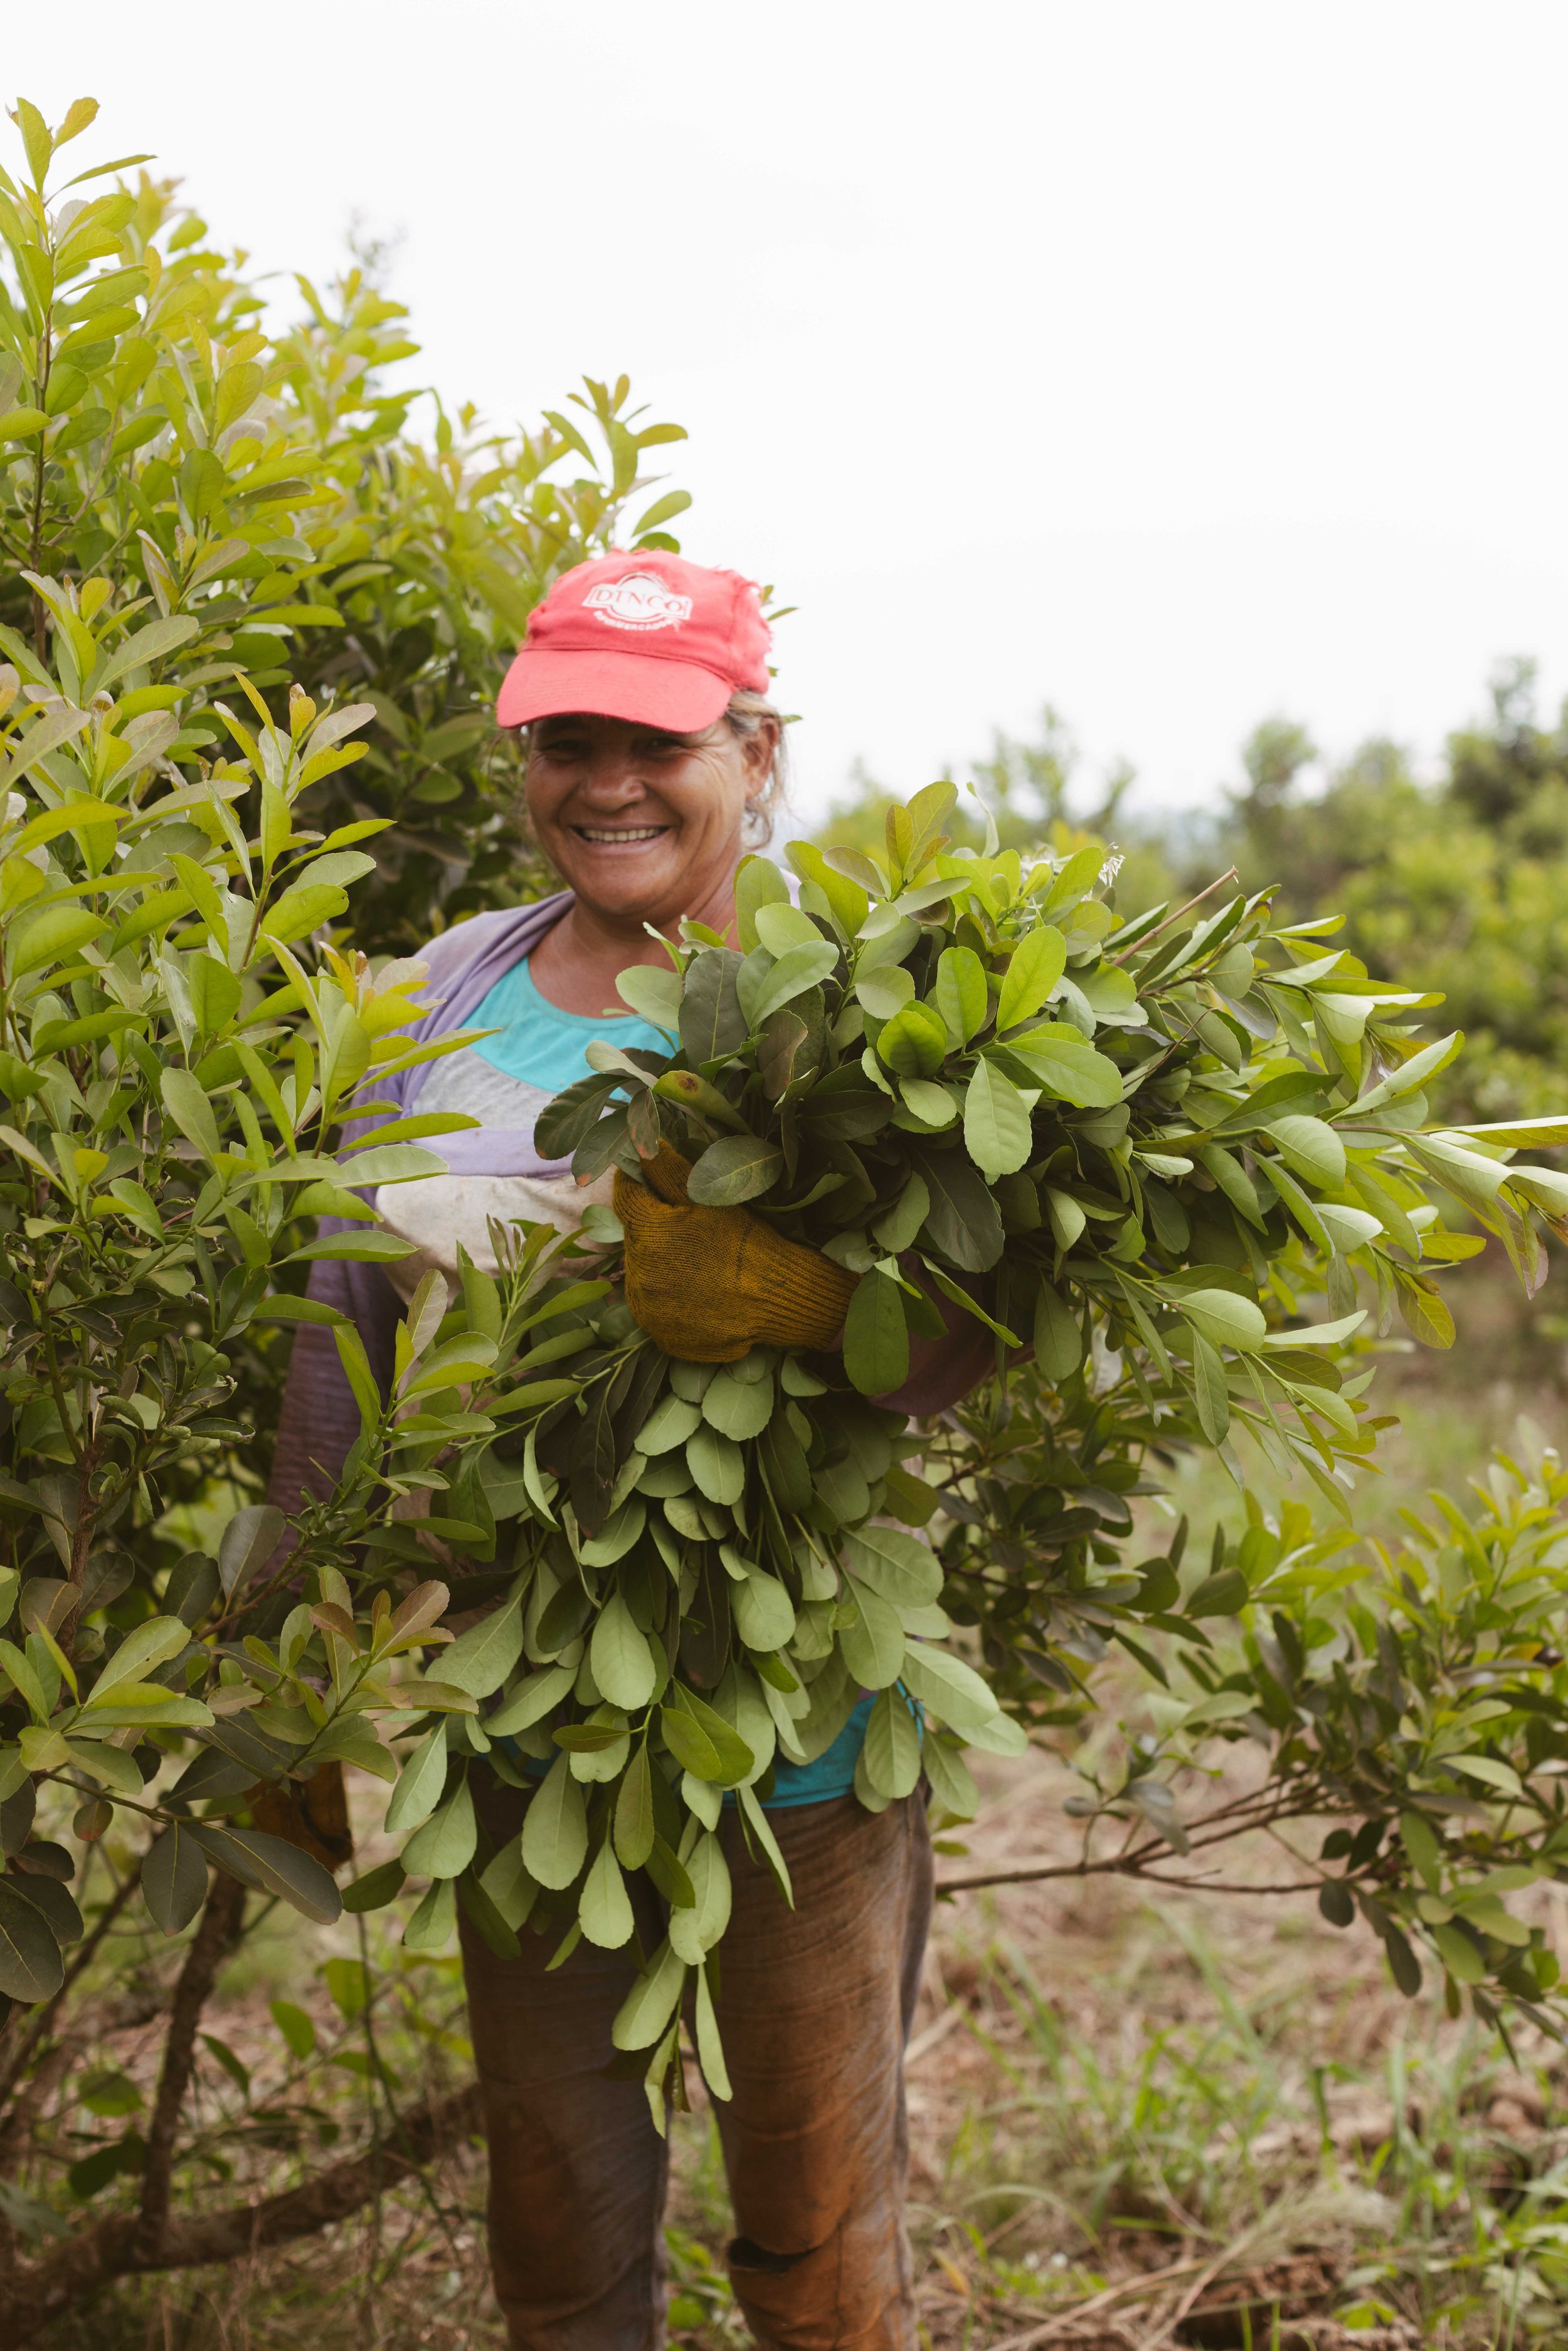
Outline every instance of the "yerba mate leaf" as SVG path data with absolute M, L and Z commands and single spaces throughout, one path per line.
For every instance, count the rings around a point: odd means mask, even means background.
M 703 949 L 688 964 L 682 989 L 678 1029 L 681 1049 L 695 1068 L 737 1052 L 747 1040 L 747 1026 L 735 987 L 743 956 L 732 949 Z
M 902 1386 L 909 1375 L 910 1352 L 902 1293 L 896 1282 L 874 1270 L 862 1276 L 850 1301 L 844 1326 L 844 1367 L 856 1388 L 867 1395 L 885 1395 Z
M 982 1176 L 962 1151 L 953 1150 L 923 1150 L 916 1156 L 930 1196 L 930 1207 L 923 1229 L 932 1248 L 963 1270 L 982 1272 L 996 1264 L 1002 1253 L 1004 1234 L 997 1205 Z
M 546 1159 L 569 1159 L 599 1121 L 618 1082 L 614 1074 L 592 1073 L 572 1083 L 553 1098 L 540 1115 L 534 1129 L 535 1148 Z
M 725 1136 L 711 1144 L 693 1165 L 688 1181 L 688 1196 L 694 1203 L 706 1207 L 733 1207 L 768 1192 L 784 1172 L 784 1155 L 779 1145 L 753 1136 Z
M 142 1867 L 141 1889 L 153 1919 L 166 1938 L 181 1932 L 195 1916 L 206 1896 L 208 1882 L 208 1860 L 186 1824 L 175 1821 L 167 1827 L 150 1848 Z
M 58 1944 L 40 1913 L 14 1891 L 10 1886 L 0 1881 L 0 1995 L 27 2005 L 52 1998 L 63 1982 L 63 1960 Z

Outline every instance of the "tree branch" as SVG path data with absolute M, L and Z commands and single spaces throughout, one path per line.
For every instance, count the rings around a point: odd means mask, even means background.
M 7 2279 L 0 2316 L 0 2351 L 24 2351 L 47 2322 L 85 2302 L 120 2277 L 232 2261 L 309 2236 L 347 2218 L 370 2199 L 481 2129 L 480 2089 L 476 2084 L 440 2100 L 425 2102 L 399 2117 L 392 2138 L 308 2177 L 299 2187 L 256 2204 L 231 2207 L 165 2226 L 156 2248 L 147 2242 L 141 2213 L 118 2214 L 99 2221 L 36 2263 L 16 2269 Z
M 148 2134 L 146 2165 L 138 2227 L 146 2266 L 157 2265 L 160 2249 L 168 2231 L 170 2185 L 181 2109 L 189 2083 L 200 2016 L 222 1963 L 241 1935 L 246 1888 L 235 1879 L 218 1874 L 212 1884 L 198 1929 L 191 1943 L 175 1988 L 153 2115 Z

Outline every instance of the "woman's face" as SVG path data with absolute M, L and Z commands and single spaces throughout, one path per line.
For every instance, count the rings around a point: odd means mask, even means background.
M 732 873 L 741 853 L 742 823 L 747 805 L 766 789 L 777 733 L 767 722 L 750 739 L 738 738 L 724 717 L 698 736 L 677 736 L 603 716 L 570 715 L 543 718 L 531 730 L 526 777 L 527 801 L 541 846 L 582 904 L 611 920 L 647 922 L 666 929 L 689 914 L 727 926 Z

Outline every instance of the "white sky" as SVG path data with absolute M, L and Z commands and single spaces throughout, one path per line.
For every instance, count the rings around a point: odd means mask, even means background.
M 1236 745 L 1263 715 L 1301 716 L 1332 752 L 1387 729 L 1426 755 L 1475 710 L 1500 654 L 1537 653 L 1552 702 L 1568 684 L 1568 313 L 1563 299 L 1563 91 L 1568 85 L 1568 8 L 1550 0 L 310 0 L 220 9 L 206 0 L 75 0 L 66 37 L 33 45 L 21 86 L 55 120 L 80 89 L 104 104 L 78 156 L 154 148 L 225 241 L 246 244 L 259 266 L 330 274 L 350 215 L 402 238 L 394 280 L 425 346 L 425 379 L 506 421 L 560 403 L 578 374 L 629 372 L 653 412 L 691 428 L 670 469 L 697 503 L 678 527 L 690 555 L 750 571 L 802 609 L 779 627 L 780 696 L 797 711 L 798 803 L 819 808 L 861 755 L 881 778 L 909 790 L 1055 701 L 1097 766 L 1129 756 L 1148 801 L 1199 803 L 1236 772 Z

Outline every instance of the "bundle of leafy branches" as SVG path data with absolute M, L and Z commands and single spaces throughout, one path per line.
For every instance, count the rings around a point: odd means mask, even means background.
M 1128 1571 L 1117 1545 L 1147 1450 L 1205 1443 L 1243 1479 L 1239 1433 L 1343 1506 L 1343 1477 L 1376 1440 L 1354 1348 L 1357 1273 L 1427 1341 L 1453 1335 L 1432 1271 L 1484 1246 L 1442 1227 L 1434 1186 L 1472 1200 L 1536 1278 L 1536 1214 L 1561 1215 L 1564 1179 L 1422 1129 L 1422 1081 L 1458 1050 L 1456 1037 L 1421 1046 L 1407 1024 L 1428 1000 L 1380 984 L 1320 939 L 1333 922 L 1271 929 L 1267 897 L 1233 896 L 1206 915 L 1116 923 L 1100 848 L 1058 859 L 948 850 L 941 827 L 956 795 L 941 784 L 889 815 L 886 860 L 793 844 L 798 904 L 778 866 L 748 858 L 737 879 L 739 948 L 687 923 L 664 970 L 638 966 L 619 983 L 626 1002 L 669 1034 L 669 1054 L 590 1048 L 596 1069 L 550 1106 L 538 1139 L 588 1178 L 678 1149 L 698 1205 L 745 1207 L 858 1275 L 839 1358 L 766 1346 L 718 1366 L 664 1356 L 611 1290 L 550 1296 L 550 1264 L 532 1257 L 504 1292 L 470 1270 L 465 1308 L 499 1334 L 501 1384 L 479 1406 L 510 1426 L 469 1443 L 458 1520 L 512 1519 L 509 1597 L 478 1635 L 499 1702 L 479 1729 L 506 1774 L 543 1768 L 519 1843 L 483 1867 L 477 1914 L 615 1949 L 635 1937 L 624 1873 L 646 1867 L 670 1907 L 669 1927 L 616 2022 L 618 2046 L 651 2050 L 650 2085 L 673 2076 L 682 1994 L 695 1973 L 699 2054 L 723 2093 L 706 1966 L 727 1920 L 730 1884 L 716 1829 L 725 1789 L 788 1890 L 762 1802 L 776 1757 L 806 1763 L 826 1751 L 865 1690 L 876 1692 L 855 1787 L 877 1809 L 927 1779 L 953 1818 L 975 1810 L 966 1744 L 1004 1752 L 1082 1696 L 1072 1657 L 1095 1659 L 1107 1634 L 1144 1657 L 1139 1630 L 1182 1631 L 1247 1603 L 1247 1577 L 1222 1561 L 1178 1609 L 1180 1551 Z M 947 1336 L 939 1301 L 991 1333 L 1011 1446 L 944 1435 L 940 1486 L 919 1472 L 927 1437 L 880 1402 L 907 1376 L 910 1335 Z M 407 1766 L 388 1820 L 423 1818 L 408 1861 L 437 1877 L 411 1933 L 443 1932 L 476 1843 L 464 1762 L 476 1727 L 438 1724 Z M 593 1209 L 586 1228 L 616 1287 L 617 1220 Z M 990 1683 L 945 1643 L 962 1625 L 979 1626 Z M 1104 1401 L 1096 1362 L 1124 1364 L 1134 1410 Z M 1009 1355 L 1032 1335 L 1033 1359 L 1008 1403 Z M 507 1364 L 555 1302 L 555 1333 Z M 941 1509 L 950 1527 L 937 1550 L 914 1534 Z M 1303 1301 L 1322 1293 L 1331 1319 L 1309 1322 Z

